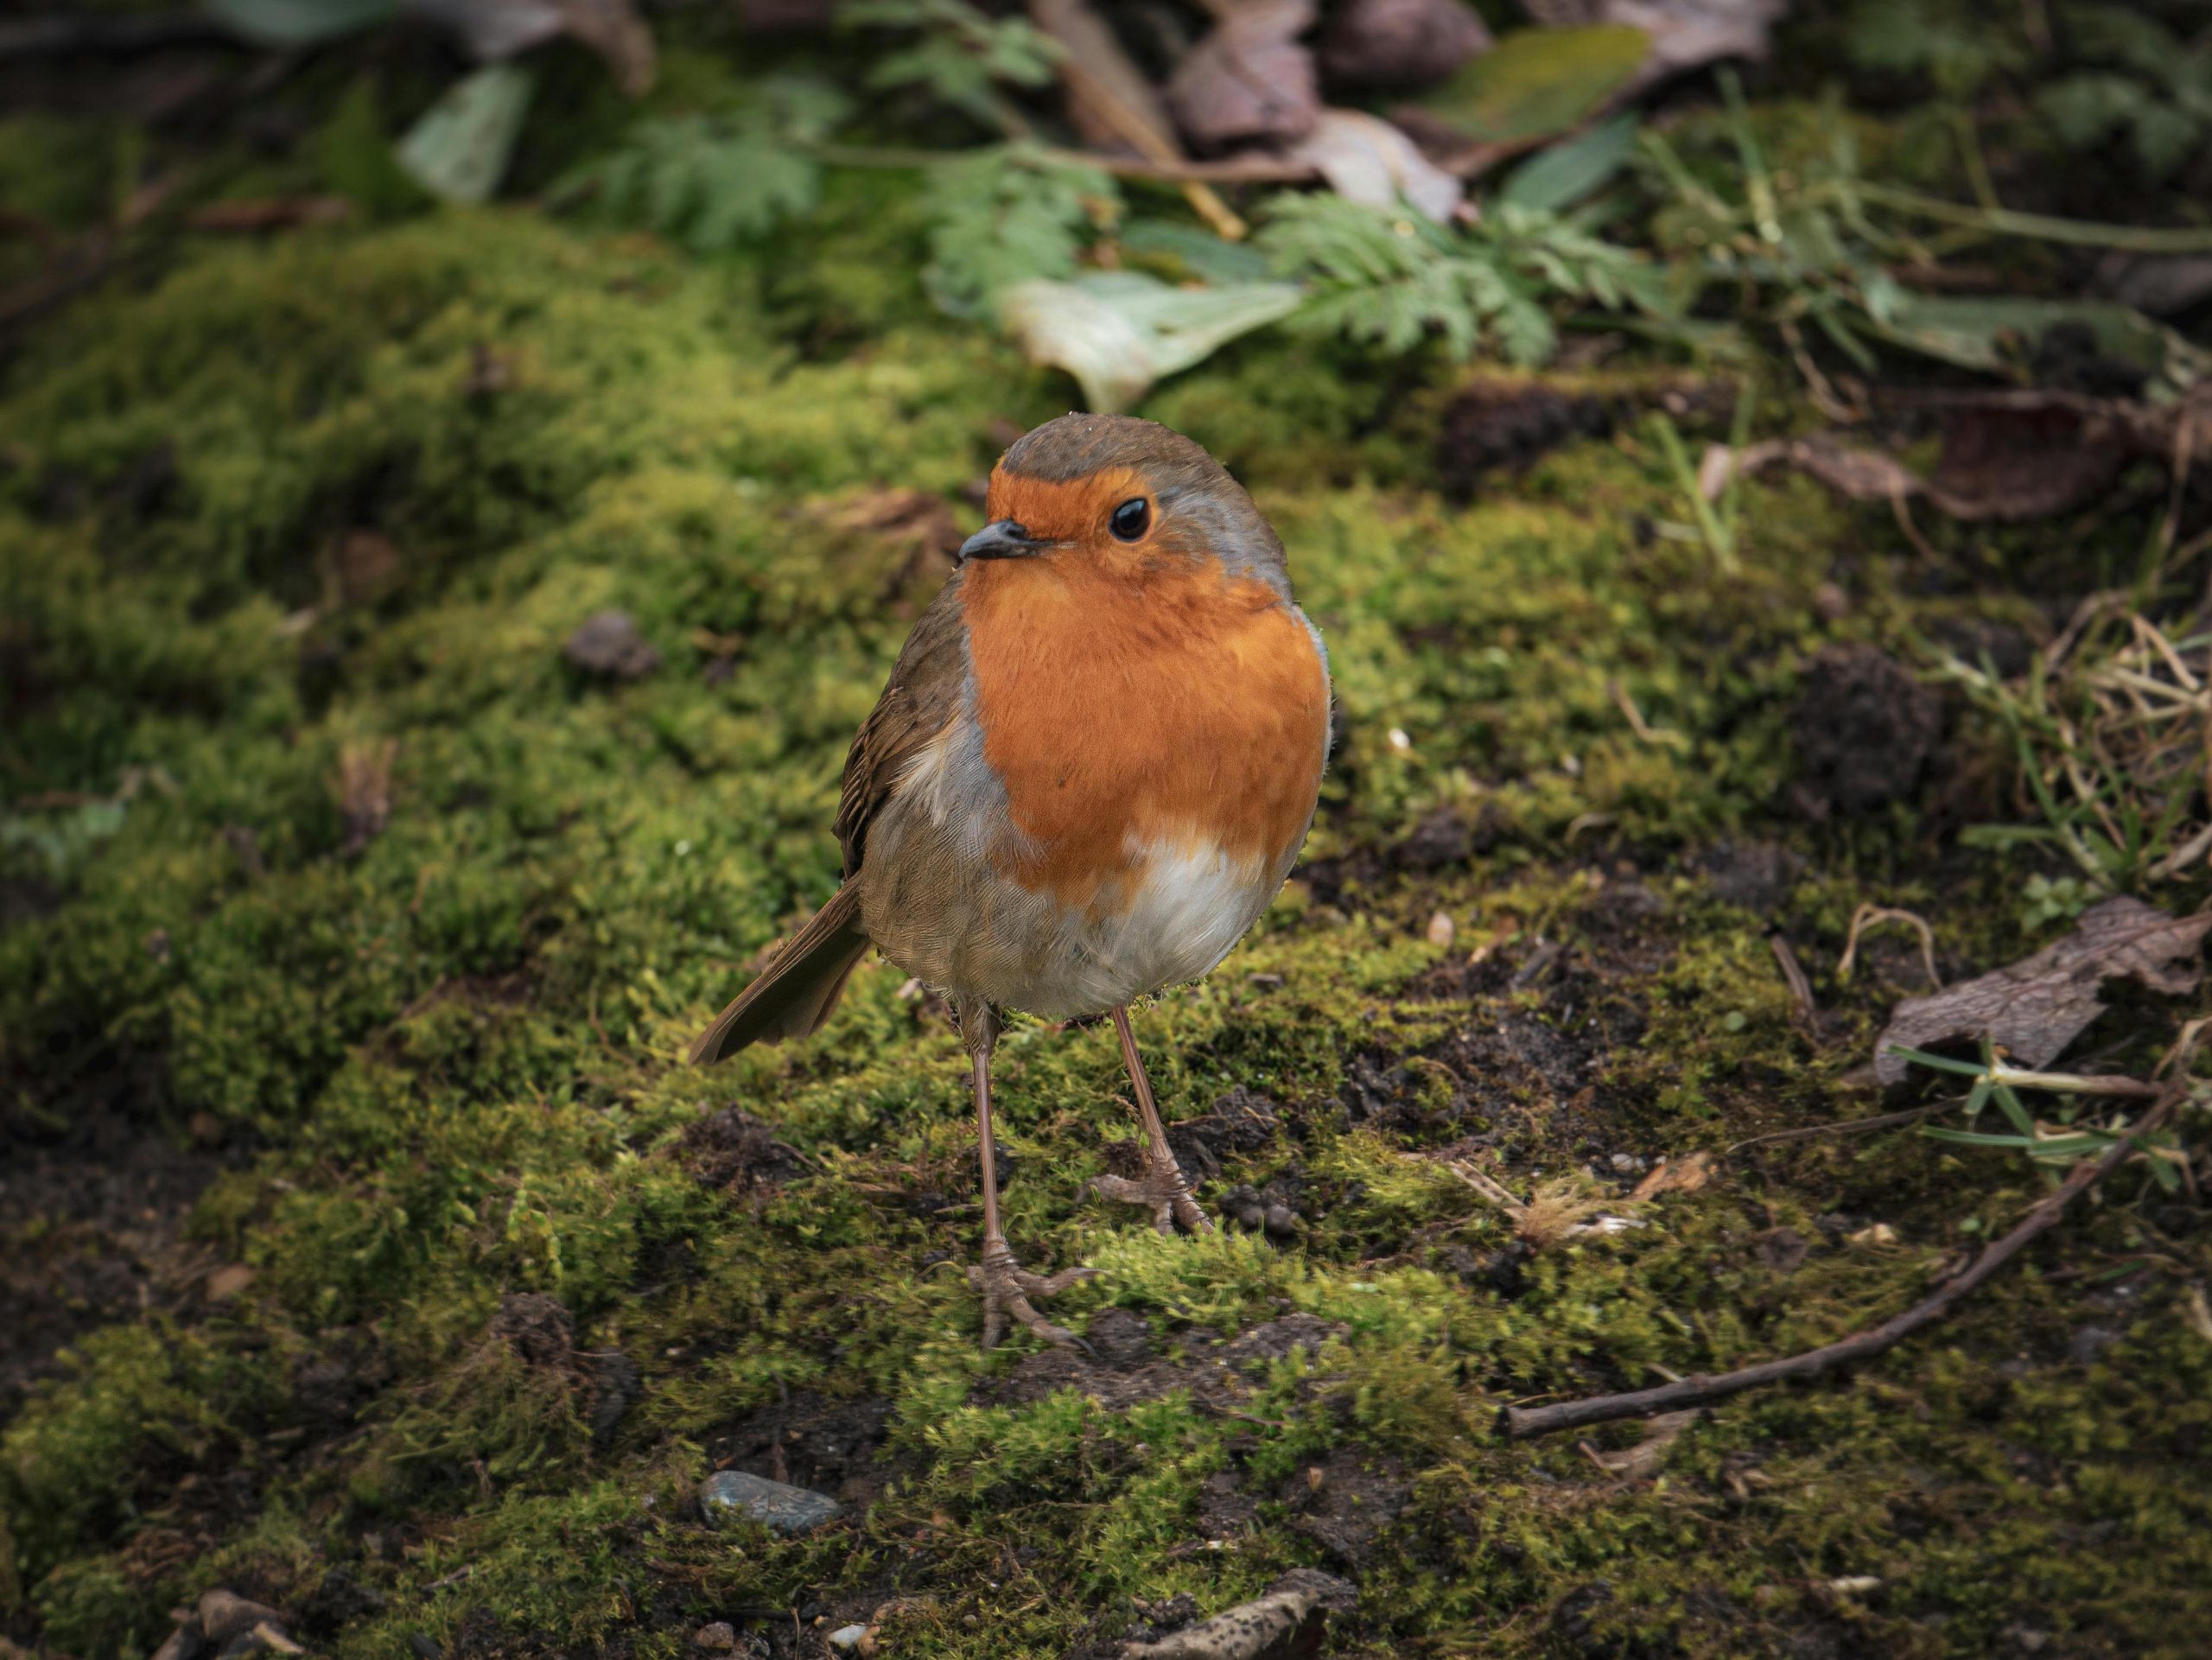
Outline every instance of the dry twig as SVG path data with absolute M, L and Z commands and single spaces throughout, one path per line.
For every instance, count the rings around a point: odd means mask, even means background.
M 2178 1072 L 2143 1119 L 2095 1162 L 2082 1161 L 2003 1237 L 1989 1244 L 1972 1264 L 1916 1304 L 1877 1327 L 1806 1352 L 1714 1376 L 1694 1377 L 1662 1386 L 1532 1408 L 1505 1408 L 1500 1428 L 1511 1439 L 1525 1439 L 1592 1424 L 1703 1406 L 1768 1383 L 1812 1380 L 1835 1370 L 1878 1357 L 1911 1334 L 1938 1320 L 2056 1223 L 2071 1202 L 2139 1152 L 2138 1141 L 2172 1116 L 2187 1087 L 2185 1072 Z
M 1837 965 L 1837 979 L 1847 982 L 1852 973 L 1861 934 L 1867 927 L 1886 922 L 1902 922 L 1912 927 L 1919 936 L 1923 965 L 1932 988 L 1940 990 L 1944 985 L 1936 964 L 1932 931 L 1925 920 L 1910 911 L 1863 904 L 1857 908 L 1851 923 L 1846 948 Z

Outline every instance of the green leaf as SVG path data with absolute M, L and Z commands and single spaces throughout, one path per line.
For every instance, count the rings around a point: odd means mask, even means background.
M 1231 244 L 1206 230 L 1171 220 L 1146 219 L 1133 221 L 1122 230 L 1118 239 L 1122 249 L 1133 254 L 1161 258 L 1173 262 L 1189 277 L 1209 283 L 1249 282 L 1264 279 L 1268 270 L 1267 257 L 1248 243 Z
M 2006 296 L 1929 296 L 1902 291 L 1896 298 L 1889 321 L 1869 325 L 1892 343 L 1965 367 L 1987 372 L 2001 371 L 2024 359 L 2051 327 L 2082 324 L 2093 331 L 2100 353 L 2185 383 L 2203 373 L 2212 357 L 2133 308 L 2113 302 L 2045 300 Z
M 607 217 L 638 221 L 701 252 L 719 252 L 764 236 L 785 221 L 808 212 L 818 199 L 822 169 L 817 161 L 795 145 L 823 137 L 849 113 L 849 100 L 828 84 L 793 75 L 759 82 L 749 102 L 717 114 L 649 118 L 634 125 L 621 148 L 564 180 L 556 194 L 565 199 L 589 194 L 594 211 Z
M 1490 51 L 1475 56 L 1421 103 L 1479 143 L 1522 143 L 1567 131 L 1589 118 L 1629 85 L 1650 51 L 1650 36 L 1630 26 L 1602 26 L 1524 29 L 1507 35 Z
M 1077 252 L 1090 238 L 1093 207 L 1115 208 L 1120 197 L 1113 180 L 1101 169 L 1020 144 L 988 148 L 931 169 L 925 186 L 924 209 L 933 222 L 929 235 L 931 258 L 922 275 L 925 288 L 939 308 L 957 317 L 988 315 L 996 296 L 1024 281 L 1066 279 L 1075 273 Z
M 1970 1061 L 1897 1045 L 1890 1045 L 1886 1050 L 1886 1053 L 1917 1065 L 1962 1076 L 1980 1077 L 1987 1070 L 1986 1063 L 1980 1060 Z
M 481 68 L 458 82 L 418 120 L 396 148 L 395 157 L 410 178 L 431 194 L 448 201 L 479 204 L 490 199 L 505 173 L 534 87 L 530 72 L 505 64 Z
M 1256 239 L 1280 277 L 1304 283 L 1313 298 L 1301 320 L 1306 327 L 1371 343 L 1388 353 L 1406 352 L 1433 334 L 1457 357 L 1466 358 L 1487 340 L 1514 362 L 1541 361 L 1556 346 L 1556 332 L 1546 301 L 1592 299 L 1608 306 L 1656 297 L 1664 291 L 1645 279 L 1651 270 L 1627 251 L 1590 236 L 1554 216 L 1507 204 L 1479 225 L 1456 232 L 1415 217 L 1386 213 L 1325 194 L 1279 196 L 1268 207 L 1268 221 Z
M 1612 179 L 1625 164 L 1634 149 L 1638 118 L 1632 113 L 1625 113 L 1550 147 L 1516 169 L 1498 193 L 1497 200 L 1534 210 L 1561 212 L 1583 200 Z
M 2131 118 L 2139 101 L 2145 96 L 2144 88 L 2128 78 L 2107 72 L 2078 73 L 2052 83 L 2037 92 L 2035 105 L 2068 148 L 2077 150 L 2091 149 L 2112 136 Z
M 2134 150 L 2146 175 L 2154 180 L 2162 180 L 2187 161 L 2203 142 L 2206 131 L 2195 118 L 2178 107 L 2145 99 L 2140 101 L 2131 115 Z

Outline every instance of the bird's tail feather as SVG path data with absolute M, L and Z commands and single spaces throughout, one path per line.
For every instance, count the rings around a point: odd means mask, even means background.
M 827 1021 L 850 975 L 871 943 L 860 920 L 857 884 L 849 883 L 809 921 L 768 966 L 720 1014 L 690 1049 L 689 1059 L 694 1064 L 711 1064 L 756 1041 L 774 1043 L 788 1038 L 810 1036 Z

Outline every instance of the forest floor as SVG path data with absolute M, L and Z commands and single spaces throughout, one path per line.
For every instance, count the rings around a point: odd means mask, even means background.
M 1010 437 L 1070 405 L 1069 384 L 918 292 L 918 231 L 880 178 L 847 176 L 775 254 L 709 258 L 517 206 L 188 237 L 42 317 L 0 378 L 0 1654 L 144 1655 L 218 1587 L 275 1608 L 293 1640 L 339 1657 L 705 1653 L 822 1655 L 854 1623 L 887 1656 L 1095 1655 L 1258 1595 L 1294 1568 L 1330 1574 L 1332 1655 L 2145 1656 L 2195 1653 L 2212 1614 L 2212 1236 L 2196 1198 L 2130 1164 L 1946 1321 L 1859 1371 L 1738 1396 L 1694 1420 L 1508 1441 L 1499 1409 L 1724 1370 L 1840 1339 L 1914 1303 L 2046 1191 L 2018 1150 L 1835 1125 L 1947 1101 L 1923 1073 L 1884 1092 L 1871 1063 L 1894 1007 L 2063 938 L 2096 888 L 2048 844 L 1959 833 L 2028 819 L 2005 725 L 1939 671 L 1948 657 L 2018 676 L 2137 555 L 2170 501 L 2163 474 L 2139 463 L 2094 506 L 2005 525 L 1847 499 L 1785 467 L 1745 484 L 1727 546 L 1705 537 L 1649 417 L 1723 442 L 1748 374 L 1763 438 L 1825 426 L 1785 357 L 1722 370 L 1639 344 L 1522 373 L 1260 334 L 1158 388 L 1140 408 L 1212 448 L 1274 519 L 1335 669 L 1338 743 L 1306 860 L 1257 931 L 1211 977 L 1145 1006 L 1136 1023 L 1174 1140 L 1223 1232 L 1166 1239 L 1087 1187 L 1131 1154 L 1132 1121 L 1111 1028 L 1016 1022 L 1000 1049 L 1001 1206 L 1027 1263 L 1101 1270 L 1052 1305 L 1092 1352 L 978 1347 L 976 1153 L 959 1041 L 939 1002 L 872 960 L 821 1037 L 698 1072 L 682 1052 L 773 942 L 834 889 L 839 763 Z M 2202 1000 L 2120 982 L 2063 1066 L 2147 1077 Z M 835 1497 L 842 1517 L 798 1537 L 702 1518 L 701 1485 L 741 1470 Z M 2178 915 L 2202 901 L 2202 863 L 2134 890 Z M 66 122 L 0 125 L 0 146 L 58 150 Z M 1924 918 L 1874 931 L 1838 966 L 1866 905 Z M 1778 134 L 1807 114 L 1779 93 L 1753 105 Z M 1545 1212 L 1516 1218 L 1455 1164 Z

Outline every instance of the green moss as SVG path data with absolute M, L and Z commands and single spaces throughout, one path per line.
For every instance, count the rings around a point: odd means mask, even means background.
M 902 1592 L 901 1653 L 1053 1655 L 1126 1626 L 1133 1595 L 1226 1603 L 1325 1553 L 1305 1472 L 1402 1471 L 1404 1511 L 1363 1556 L 1341 1652 L 1548 1652 L 1570 1598 L 1591 1644 L 1753 1655 L 1804 1641 L 1903 1654 L 1986 1653 L 2021 1624 L 2094 1651 L 2155 1652 L 2205 1615 L 2207 1492 L 2190 1477 L 2212 1361 L 2156 1281 L 2092 1366 L 2068 1358 L 2084 1291 L 2052 1252 L 1862 1376 L 1742 1398 L 1675 1442 L 1655 1479 L 1615 1481 L 1569 1445 L 1499 1443 L 1497 1405 L 1724 1367 L 1834 1338 L 1910 1302 L 1973 1218 L 1994 1227 L 2031 1197 L 2026 1171 L 1902 1136 L 1786 1144 L 1722 1162 L 1723 1179 L 1520 1262 L 1506 1220 L 1415 1152 L 1476 1135 L 1509 1181 L 1630 1187 L 1611 1159 L 1673 1156 L 1859 1110 L 1840 1089 L 1898 988 L 1827 974 L 1858 903 L 1914 904 L 1959 960 L 1990 966 L 2023 946 L 2002 864 L 1943 873 L 1910 832 L 1792 824 L 1786 711 L 1802 652 L 1838 635 L 1888 644 L 1989 601 L 1925 600 L 1877 514 L 1838 508 L 1802 480 L 1748 489 L 1740 573 L 1663 529 L 1688 512 L 1640 434 L 1571 443 L 1463 509 L 1431 493 L 1417 429 L 1451 389 L 1440 365 L 1379 377 L 1261 339 L 1161 390 L 1150 406 L 1232 459 L 1278 525 L 1331 651 L 1345 725 L 1312 850 L 1338 880 L 1298 884 L 1220 973 L 1140 1013 L 1163 1112 L 1181 1122 L 1239 1087 L 1279 1103 L 1273 1135 L 1222 1156 L 1221 1182 L 1304 1192 L 1304 1234 L 1166 1241 L 1087 1193 L 1133 1123 L 1111 1033 L 1018 1021 L 1000 1050 L 1007 1231 L 1032 1264 L 1099 1269 L 1053 1306 L 1075 1327 L 1133 1312 L 1166 1352 L 1304 1313 L 1341 1330 L 1254 1373 L 1232 1418 L 1186 1383 L 1114 1407 L 1069 1389 L 995 1405 L 1030 1346 L 976 1352 L 975 1149 L 957 1038 L 888 964 L 865 964 L 823 1038 L 697 1073 L 677 1057 L 753 956 L 833 888 L 836 765 L 936 576 L 846 509 L 887 487 L 958 499 L 1015 424 L 1057 413 L 1068 390 L 982 336 L 933 320 L 896 259 L 858 256 L 912 235 L 889 180 L 855 175 L 779 253 L 706 262 L 509 211 L 191 247 L 151 289 L 88 301 L 29 347 L 0 394 L 18 463 L 0 482 L 0 640 L 28 670 L 0 743 L 16 821 L 51 791 L 130 798 L 59 870 L 10 837 L 0 875 L 57 881 L 60 908 L 0 937 L 0 1058 L 26 1122 L 60 1123 L 137 1066 L 164 1121 L 207 1114 L 246 1151 L 200 1204 L 194 1243 L 257 1270 L 248 1295 L 91 1334 L 0 1441 L 0 1606 L 51 1646 L 118 1654 L 150 1647 L 176 1600 L 220 1582 L 296 1606 L 340 1562 L 390 1600 L 334 1648 L 383 1656 L 423 1631 L 450 1644 L 677 1655 L 706 1619 L 812 1604 L 851 1618 Z M 796 1400 L 879 1406 L 887 1427 L 874 1500 L 814 1540 L 704 1530 L 691 1506 L 718 1440 Z M 1712 900 L 1694 861 L 1718 838 L 1789 837 L 1813 863 L 1777 919 L 1815 972 L 1830 1034 L 1805 1037 L 1758 918 Z M 626 1415 L 594 1435 L 589 1366 L 534 1364 L 488 1332 L 514 1293 L 559 1297 L 584 1357 L 619 1351 L 643 1374 Z M 687 1130 L 734 1103 L 795 1150 L 777 1180 L 709 1186 Z M 575 625 L 606 607 L 629 611 L 663 663 L 632 684 L 589 679 L 562 656 Z M 1470 863 L 1421 875 L 1389 853 L 1440 805 L 1482 827 Z M 390 741 L 389 824 L 349 849 L 340 765 Z M 1231 1473 L 1255 1507 L 1234 1551 L 1200 1542 L 1206 1481 Z M 2069 1228 L 2069 1253 L 2137 1250 L 2112 1215 Z M 1848 546 L 1855 609 L 1840 626 L 1815 601 Z M 357 1371 L 362 1398 L 332 1408 L 318 1364 Z M 1878 1218 L 1900 1243 L 1839 1242 Z M 167 488 L 129 485 L 165 453 Z

